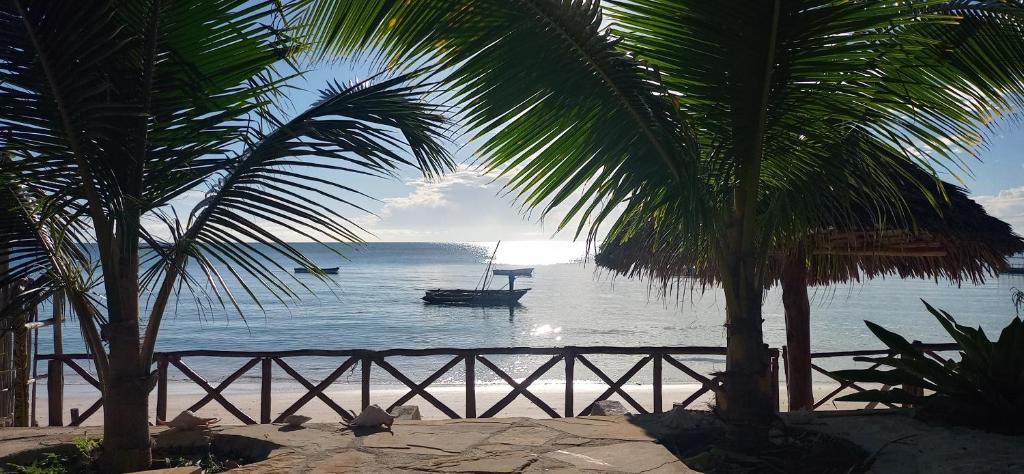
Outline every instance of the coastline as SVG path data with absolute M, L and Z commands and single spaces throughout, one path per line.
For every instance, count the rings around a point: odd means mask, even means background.
M 260 384 L 237 382 L 221 392 L 228 401 L 254 420 L 259 421 L 260 403 Z M 168 385 L 168 417 L 172 417 L 201 399 L 207 393 L 193 383 L 173 382 Z M 272 388 L 271 418 L 275 417 L 308 392 L 299 383 L 275 382 Z M 465 413 L 466 387 L 458 384 L 431 385 L 427 391 L 462 417 Z M 97 398 L 99 393 L 90 387 L 75 385 L 67 385 L 64 394 L 65 425 L 70 421 L 68 411 L 74 407 L 84 412 Z M 361 400 L 361 389 L 357 384 L 335 384 L 324 392 L 341 407 L 358 413 Z M 477 384 L 476 389 L 476 403 L 478 416 L 511 392 L 511 387 L 505 384 Z M 529 390 L 560 414 L 564 411 L 564 383 L 546 383 L 529 386 Z M 548 418 L 547 413 L 520 394 L 495 417 L 521 417 Z M 601 383 L 576 381 L 574 385 L 574 410 L 578 413 L 609 387 Z M 341 417 L 319 399 L 314 398 L 295 413 L 311 417 L 313 422 L 341 422 Z M 674 402 L 683 401 L 700 389 L 700 384 L 664 384 L 663 389 L 663 409 L 670 410 Z M 408 392 L 408 388 L 398 385 L 375 385 L 371 386 L 371 402 L 385 408 Z M 221 418 L 221 425 L 239 425 L 244 424 L 216 401 L 213 400 L 195 412 L 200 416 Z M 647 410 L 653 409 L 653 386 L 649 384 L 627 384 L 622 388 Z M 448 419 L 446 415 L 423 398 L 416 396 L 403 404 L 418 406 L 423 419 Z M 45 383 L 37 393 L 36 420 L 40 426 L 46 426 L 48 419 Z M 707 409 L 715 402 L 711 393 L 705 393 L 688 406 L 692 409 Z M 864 403 L 840 403 L 830 402 L 821 406 L 819 410 L 863 408 Z M 814 389 L 815 400 L 837 388 L 834 384 L 815 384 Z M 100 426 L 102 422 L 102 408 L 83 422 L 81 426 Z M 637 412 L 620 395 L 615 394 L 608 399 L 620 401 L 629 412 Z M 150 398 L 150 414 L 155 414 L 156 397 L 154 392 Z M 785 407 L 786 394 L 784 385 L 780 390 L 781 406 Z

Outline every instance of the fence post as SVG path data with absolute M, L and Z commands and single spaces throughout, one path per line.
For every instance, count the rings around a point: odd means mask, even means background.
M 166 355 L 161 354 L 157 354 L 158 374 L 156 420 L 167 421 L 168 372 L 168 360 Z
M 272 358 L 266 357 L 261 360 L 261 367 L 262 371 L 261 380 L 261 396 L 260 423 L 266 424 L 271 422 L 272 385 Z
M 14 319 L 14 365 L 14 426 L 23 427 L 29 426 L 29 363 L 30 331 L 25 324 L 30 320 L 29 313 L 22 308 Z M 27 286 L 27 282 L 19 281 L 14 287 L 14 294 L 21 294 Z
M 372 364 L 372 360 L 370 355 L 363 355 L 361 362 L 362 364 L 361 369 L 361 408 L 364 409 L 370 405 L 370 376 Z
M 770 364 L 773 401 L 773 405 L 776 413 L 780 411 L 780 398 L 779 363 L 779 354 L 777 350 L 773 350 L 770 357 L 771 366 Z
M 653 407 L 654 413 L 661 413 L 663 410 L 663 388 L 662 373 L 663 353 L 652 353 L 653 363 Z
M 573 384 L 574 374 L 575 353 L 572 347 L 566 347 L 566 352 L 564 356 L 565 370 L 565 391 L 564 400 L 565 410 L 564 417 L 575 417 L 573 402 L 574 394 Z
M 912 385 L 906 384 L 902 386 L 904 391 L 911 395 L 918 396 L 923 396 L 923 389 L 924 388 Z M 920 341 L 914 340 L 911 345 L 918 346 L 922 344 Z M 913 407 L 915 404 L 905 404 L 905 407 Z
M 466 356 L 465 360 L 466 364 L 465 375 L 466 399 L 466 418 L 477 418 L 475 384 L 475 354 L 471 354 Z
M 64 383 L 63 372 L 63 361 L 59 359 L 50 359 L 47 366 L 48 426 L 63 426 L 63 387 Z M 65 304 L 64 293 L 58 290 L 52 297 L 53 315 L 53 355 L 58 356 L 62 355 L 62 324 L 64 320 L 64 308 Z

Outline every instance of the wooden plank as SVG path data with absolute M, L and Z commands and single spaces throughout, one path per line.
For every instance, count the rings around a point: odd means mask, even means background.
M 564 406 L 564 417 L 574 417 L 574 376 L 575 352 L 570 348 L 568 348 L 564 357 L 565 359 L 565 383 Z
M 265 424 L 271 422 L 272 388 L 272 359 L 268 358 L 261 358 L 262 369 L 261 378 L 260 423 Z
M 350 357 L 316 386 L 312 384 L 289 365 L 279 358 L 272 359 L 293 378 L 306 388 L 309 391 L 301 397 L 278 416 L 274 422 L 281 422 L 287 417 L 293 414 L 314 397 L 318 398 L 338 414 L 345 420 L 350 420 L 353 418 L 352 414 L 340 406 L 332 399 L 326 396 L 323 392 L 330 385 L 339 377 L 359 360 L 354 357 Z
M 220 394 L 233 382 L 246 373 L 260 361 L 260 359 L 255 358 L 250 360 L 245 364 L 219 383 L 213 392 L 208 393 L 197 402 L 187 409 L 191 411 L 197 411 L 208 403 L 213 400 L 215 394 Z
M 811 410 L 816 409 L 843 390 L 847 388 L 853 388 L 858 391 L 863 391 L 867 390 L 854 383 L 854 382 L 841 379 L 835 376 L 830 372 L 814 364 L 811 364 L 812 369 L 817 371 L 840 383 L 840 387 L 829 394 L 814 404 Z M 875 369 L 881 365 L 876 363 L 867 369 L 870 370 Z M 882 402 L 882 403 L 890 408 L 897 408 L 894 405 Z
M 63 426 L 63 393 L 64 383 L 63 362 L 59 360 L 49 360 L 47 366 L 48 426 Z M 52 296 L 52 318 L 55 323 L 53 327 L 53 340 L 52 345 L 54 355 L 63 353 L 62 323 L 64 319 L 65 300 L 63 291 L 57 289 Z
M 812 353 L 811 358 L 823 358 L 840 357 L 861 356 L 884 355 L 892 353 L 887 349 L 877 349 L 875 350 L 861 350 L 845 351 L 823 352 Z M 936 343 L 932 344 L 914 344 L 914 347 L 923 351 L 955 351 L 959 350 L 959 345 L 955 343 Z
M 433 383 L 461 361 L 465 357 L 457 356 L 432 374 L 417 386 L 425 388 Z M 416 391 L 411 390 L 405 394 L 390 405 L 386 410 L 389 411 L 413 398 L 416 394 Z
M 359 350 L 336 350 L 306 349 L 282 351 L 241 351 L 195 350 L 166 352 L 162 353 L 173 357 L 272 357 L 281 358 L 301 356 L 343 357 L 350 356 L 377 358 L 401 356 L 421 356 L 454 355 L 471 356 L 475 354 L 494 355 L 563 355 L 568 347 L 579 353 L 594 354 L 648 355 L 652 352 L 686 355 L 726 355 L 726 348 L 711 346 L 656 346 L 634 347 L 604 346 L 567 346 L 546 348 L 532 347 L 445 348 L 411 349 L 392 349 L 379 351 Z M 88 354 L 76 354 L 85 358 L 89 358 Z
M 465 373 L 466 399 L 466 418 L 477 418 L 476 408 L 475 373 L 475 357 L 468 357 L 464 359 L 466 364 Z
M 65 359 L 64 362 L 66 364 L 82 377 L 83 379 L 102 392 L 102 388 L 98 380 L 86 371 L 79 365 L 73 360 L 69 359 Z
M 103 400 L 102 396 L 93 403 L 93 404 L 80 414 L 77 408 L 71 409 L 71 422 L 68 426 L 79 426 L 102 407 Z
M 770 366 L 772 386 L 772 392 L 775 412 L 778 413 L 780 409 L 779 377 L 779 361 L 777 355 L 771 355 L 770 362 Z M 810 402 L 813 402 L 813 398 L 811 398 Z
M 531 384 L 542 376 L 552 367 L 565 357 L 560 354 L 554 356 L 536 370 L 521 383 L 517 382 L 506 373 L 491 362 L 482 356 L 477 356 L 477 360 L 483 364 L 501 378 L 512 387 L 512 391 L 479 416 L 482 418 L 488 418 L 492 417 L 509 404 L 520 394 L 527 398 L 553 418 L 558 418 L 561 416 L 555 411 L 545 402 L 527 389 Z
M 651 356 L 653 359 L 653 385 L 652 389 L 653 393 L 653 409 L 654 413 L 659 413 L 663 412 L 663 388 L 662 383 L 663 373 L 663 355 L 655 353 Z
M 49 360 L 47 363 L 47 390 L 48 412 L 48 426 L 55 427 L 63 426 L 63 362 L 58 360 Z
M 702 386 L 701 388 L 689 396 L 689 397 L 679 404 L 680 407 L 685 408 L 698 399 L 703 395 L 711 391 L 710 386 Z
M 461 418 L 456 412 L 425 390 L 425 388 L 418 385 L 407 377 L 385 360 L 381 359 L 376 362 L 376 364 L 411 389 L 411 391 L 418 395 L 435 407 L 451 419 L 457 419 Z
M 650 355 L 646 356 L 639 361 L 617 380 L 613 381 L 602 371 L 581 354 L 577 356 L 579 361 L 607 384 L 610 385 L 608 389 L 600 395 L 580 413 L 580 416 L 588 415 L 594 403 L 607 399 L 613 394 L 617 393 L 628 403 L 641 413 L 648 413 L 648 411 L 631 396 L 620 387 L 627 382 L 653 358 Z
M 364 409 L 370 405 L 370 379 L 372 364 L 373 362 L 371 358 L 367 357 L 363 357 L 361 367 L 361 408 Z
M 220 404 L 233 415 L 245 424 L 256 424 L 256 422 L 224 397 L 218 392 L 204 379 L 177 358 L 170 358 L 170 364 L 174 366 L 185 375 L 202 388 L 216 400 Z
M 167 422 L 168 383 L 168 361 L 166 357 L 162 356 L 158 356 L 156 360 L 158 368 L 157 394 L 156 419 Z
M 716 387 L 713 381 L 707 377 L 695 371 L 669 355 L 665 354 L 664 358 L 666 362 L 680 370 L 692 378 L 706 386 L 710 386 L 713 391 Z

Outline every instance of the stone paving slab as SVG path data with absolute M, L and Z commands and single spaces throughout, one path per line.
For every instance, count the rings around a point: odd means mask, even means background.
M 152 429 L 157 445 L 185 450 L 209 450 L 233 456 L 253 456 L 264 460 L 231 470 L 240 473 L 463 473 L 467 472 L 568 474 L 573 473 L 632 473 L 661 474 L 693 472 L 655 441 L 661 434 L 684 428 L 708 416 L 693 412 L 659 415 L 541 419 L 513 418 L 502 419 L 398 421 L 391 431 L 354 432 L 339 424 L 312 424 L 296 429 L 275 425 L 228 426 L 205 432 L 176 432 L 160 426 Z M 871 472 L 888 473 L 975 473 L 1024 472 L 1021 438 L 997 435 L 969 429 L 925 424 L 897 411 L 818 414 L 794 424 L 845 438 L 878 455 Z M 43 449 L 74 449 L 70 442 L 78 436 L 100 437 L 100 428 L 0 428 L 0 458 L 26 465 Z

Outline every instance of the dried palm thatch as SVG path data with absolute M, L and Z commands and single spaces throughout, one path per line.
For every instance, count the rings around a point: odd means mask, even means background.
M 934 203 L 908 179 L 903 180 L 904 196 L 910 220 L 889 219 L 889 224 L 881 223 L 874 213 L 865 210 L 846 222 L 846 227 L 835 226 L 811 232 L 795 243 L 771 250 L 772 257 L 763 273 L 766 285 L 778 284 L 787 257 L 798 254 L 806 260 L 808 285 L 821 285 L 887 276 L 926 278 L 978 283 L 1006 268 L 1007 257 L 1024 251 L 1024 242 L 1007 223 L 989 215 L 958 186 L 930 178 L 923 170 L 914 169 L 911 176 L 933 188 L 931 192 L 939 201 Z M 703 284 L 718 282 L 718 271 L 712 259 L 690 254 L 652 224 L 624 239 L 605 242 L 595 259 L 597 264 L 625 276 L 646 278 L 665 284 L 689 276 Z
M 790 410 L 814 407 L 811 376 L 808 286 L 888 276 L 913 277 L 978 282 L 1006 268 L 1008 256 L 1024 251 L 1024 241 L 1004 222 L 989 215 L 959 187 L 936 179 L 920 168 L 908 166 L 899 182 L 899 191 L 905 203 L 904 211 L 896 215 L 883 213 L 866 207 L 836 219 L 833 224 L 799 237 L 769 239 L 769 242 L 787 242 L 768 249 L 770 256 L 760 274 L 766 286 L 781 284 L 786 321 L 786 375 Z M 707 285 L 719 282 L 719 271 L 711 257 L 694 254 L 685 243 L 672 238 L 671 227 L 659 227 L 655 222 L 647 222 L 636 232 L 625 238 L 606 242 L 596 257 L 597 264 L 622 275 L 645 277 L 667 289 L 689 285 Z

